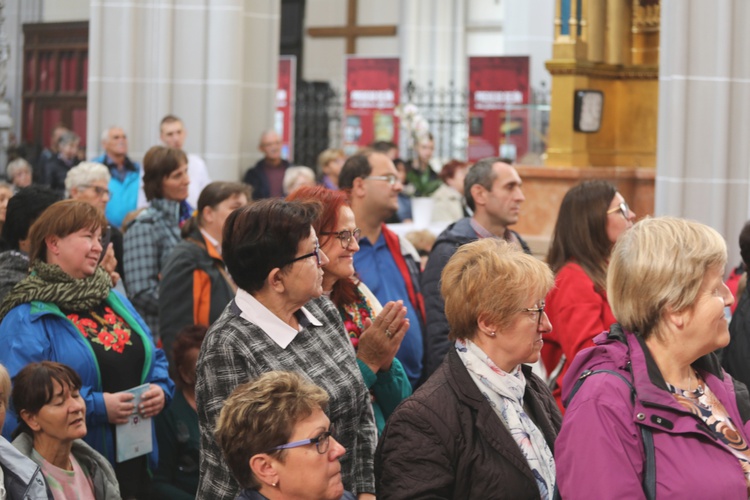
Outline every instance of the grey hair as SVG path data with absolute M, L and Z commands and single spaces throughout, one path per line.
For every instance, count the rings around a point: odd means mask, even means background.
M 30 173 L 32 173 L 32 168 L 28 161 L 23 158 L 17 158 L 7 164 L 6 175 L 7 179 L 12 182 L 16 174 L 20 171 L 25 169 Z
M 62 146 L 76 142 L 80 141 L 80 137 L 74 132 L 70 131 L 65 131 L 60 137 L 58 141 L 58 146 Z
M 104 129 L 101 135 L 101 142 L 104 142 L 108 140 L 109 136 L 109 132 L 113 129 L 118 128 L 122 129 L 123 128 L 117 125 L 110 125 L 110 126 Z
M 306 166 L 290 166 L 285 172 L 282 185 L 285 194 L 289 194 L 290 190 L 295 182 L 300 177 L 305 177 L 314 184 L 316 179 L 315 173 L 312 169 Z
M 108 184 L 111 178 L 108 168 L 104 164 L 93 162 L 83 162 L 69 170 L 65 179 L 66 198 L 70 198 L 70 191 L 74 188 L 88 185 L 96 181 L 103 180 Z

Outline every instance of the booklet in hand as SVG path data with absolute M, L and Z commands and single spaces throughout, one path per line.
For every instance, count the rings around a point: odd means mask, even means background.
M 116 462 L 119 463 L 151 452 L 153 448 L 151 418 L 144 418 L 138 411 L 142 394 L 149 389 L 150 385 L 146 383 L 123 392 L 128 392 L 134 394 L 134 410 L 127 423 L 116 425 L 116 447 L 117 451 Z

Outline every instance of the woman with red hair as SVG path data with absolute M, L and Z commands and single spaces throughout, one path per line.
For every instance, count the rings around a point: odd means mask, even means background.
M 386 420 L 400 402 L 411 394 L 411 385 L 399 360 L 395 356 L 410 325 L 402 301 L 388 303 L 383 307 L 365 284 L 356 278 L 353 263 L 353 256 L 359 249 L 358 240 L 360 231 L 356 225 L 353 211 L 349 206 L 347 195 L 342 191 L 333 191 L 321 186 L 298 188 L 287 197 L 287 201 L 316 201 L 321 204 L 320 214 L 313 226 L 320 240 L 320 247 L 329 258 L 329 263 L 323 266 L 323 290 L 330 298 L 339 311 L 352 344 L 357 352 L 357 361 L 365 383 L 370 391 L 378 433 L 382 432 Z

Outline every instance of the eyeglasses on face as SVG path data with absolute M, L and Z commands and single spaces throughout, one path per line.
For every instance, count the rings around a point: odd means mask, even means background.
M 281 267 L 288 265 L 300 260 L 306 259 L 310 257 L 315 256 L 318 267 L 321 265 L 320 254 L 320 247 L 319 242 L 316 238 L 314 250 L 310 253 L 295 258 L 285 263 Z
M 387 174 L 389 175 L 371 176 L 364 177 L 365 180 L 380 180 L 385 181 L 391 186 L 395 185 L 398 181 L 399 180 L 397 176 L 393 174 Z
M 85 188 L 90 188 L 94 190 L 96 194 L 96 195 L 100 197 L 105 195 L 109 196 L 110 192 L 107 188 L 103 188 L 98 186 L 92 185 L 83 185 L 80 187 Z
M 299 447 L 314 444 L 319 454 L 324 454 L 328 451 L 330 444 L 330 439 L 334 430 L 332 425 L 328 430 L 315 437 L 308 439 L 288 443 L 272 448 L 269 452 Z
M 525 312 L 534 313 L 532 317 L 536 317 L 537 329 L 539 329 L 541 325 L 541 321 L 545 310 L 545 301 L 541 300 L 539 307 L 521 309 L 521 312 Z
M 607 211 L 607 215 L 620 211 L 621 215 L 626 219 L 628 219 L 630 214 L 630 210 L 629 207 L 626 202 L 622 201 L 618 206 Z
M 346 230 L 335 232 L 321 232 L 318 234 L 325 235 L 330 235 L 334 236 L 339 240 L 341 245 L 343 249 L 347 249 L 350 245 L 353 237 L 357 241 L 359 240 L 361 233 L 361 229 L 357 227 L 354 231 Z

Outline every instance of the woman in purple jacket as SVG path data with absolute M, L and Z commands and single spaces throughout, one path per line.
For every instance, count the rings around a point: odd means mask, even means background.
M 724 240 L 715 230 L 696 222 L 667 217 L 643 220 L 623 235 L 614 248 L 608 270 L 607 291 L 612 311 L 620 324 L 595 338 L 595 346 L 578 353 L 564 380 L 564 402 L 572 395 L 555 448 L 558 487 L 563 498 L 642 498 L 646 497 L 667 498 L 747 498 L 750 491 L 750 401 L 747 389 L 723 371 L 714 352 L 729 343 L 729 333 L 723 309 L 734 301 L 722 279 L 727 256 Z M 646 455 L 652 453 L 655 466 L 646 466 Z M 576 378 L 585 380 L 575 393 Z M 581 377 L 588 369 L 595 373 Z M 647 480 L 655 471 L 655 481 Z

